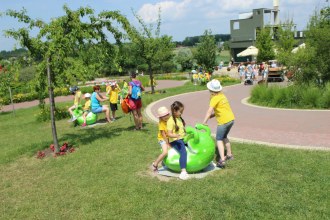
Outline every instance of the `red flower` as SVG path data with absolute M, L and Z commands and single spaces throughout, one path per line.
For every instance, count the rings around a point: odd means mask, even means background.
M 65 152 L 66 151 L 66 147 L 68 146 L 64 145 L 60 148 L 61 153 L 62 152 Z
M 51 144 L 50 147 L 50 148 L 54 153 L 55 149 L 54 144 Z

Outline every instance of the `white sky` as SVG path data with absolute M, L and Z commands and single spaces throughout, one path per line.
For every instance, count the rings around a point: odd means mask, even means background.
M 0 0 L 1 6 L 0 12 L 3 12 L 8 9 L 20 10 L 24 7 L 28 11 L 28 15 L 33 18 L 38 18 L 48 22 L 52 18 L 64 15 L 62 7 L 66 3 L 70 9 L 74 10 L 81 6 L 89 6 L 94 9 L 96 13 L 106 10 L 118 10 L 123 14 L 127 16 L 133 24 L 137 24 L 131 10 L 138 12 L 146 22 L 152 22 L 156 20 L 158 15 L 158 8 L 161 7 L 161 15 L 162 21 L 161 30 L 161 34 L 166 34 L 172 36 L 174 41 L 183 41 L 185 37 L 192 36 L 202 35 L 206 29 L 210 29 L 213 34 L 230 34 L 230 20 L 238 18 L 238 14 L 244 12 L 250 12 L 255 8 L 273 8 L 273 0 L 177 0 L 167 1 L 145 0 L 83 0 Z M 283 21 L 291 19 L 297 24 L 297 30 L 303 30 L 306 26 L 310 17 L 315 11 L 330 4 L 325 0 L 279 0 L 280 10 L 280 19 Z M 17 21 L 11 18 L 5 17 L 0 17 L 0 50 L 12 50 L 15 46 L 20 47 L 14 40 L 3 36 L 3 31 L 12 28 L 16 29 L 20 26 Z

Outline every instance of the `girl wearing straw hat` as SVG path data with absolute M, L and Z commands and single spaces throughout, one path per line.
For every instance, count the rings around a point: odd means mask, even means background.
M 215 116 L 218 123 L 216 134 L 217 146 L 218 150 L 220 154 L 220 159 L 217 163 L 217 167 L 224 168 L 225 166 L 225 161 L 233 159 L 230 142 L 227 136 L 234 123 L 235 118 L 227 98 L 222 92 L 222 86 L 218 80 L 215 79 L 206 84 L 211 94 L 211 98 L 209 108 L 206 113 L 203 123 L 206 124 L 209 119 Z M 225 146 L 227 150 L 227 154 L 225 158 L 224 151 Z
M 170 147 L 169 140 L 167 134 L 167 122 L 170 117 L 170 113 L 168 109 L 167 108 L 163 106 L 164 107 L 160 107 L 157 111 L 157 115 L 159 119 L 159 125 L 158 123 L 159 128 L 158 133 L 158 142 L 160 145 L 162 149 L 162 152 L 152 164 L 153 170 L 153 171 L 157 172 L 158 170 L 158 164 L 164 159 L 168 152 L 168 148 Z

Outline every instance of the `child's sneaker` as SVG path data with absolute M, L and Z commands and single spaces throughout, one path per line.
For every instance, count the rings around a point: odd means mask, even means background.
M 78 119 L 76 118 L 78 117 L 73 116 L 70 120 L 67 121 L 69 122 L 73 122 Z
M 85 127 L 86 125 L 86 123 L 84 123 L 83 122 L 82 127 Z
M 181 172 L 179 176 L 179 179 L 183 180 L 187 180 L 189 177 L 188 173 L 186 172 Z
M 221 160 L 219 160 L 219 162 L 215 165 L 220 168 L 225 168 L 225 161 Z
M 232 155 L 229 156 L 228 154 L 226 157 L 226 160 L 230 161 L 228 160 L 233 160 L 234 158 L 234 156 Z

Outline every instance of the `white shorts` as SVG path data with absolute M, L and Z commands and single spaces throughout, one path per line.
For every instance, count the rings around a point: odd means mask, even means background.
M 165 142 L 167 141 L 161 140 L 158 141 L 158 142 L 161 148 L 162 148 L 162 145 L 167 143 Z

